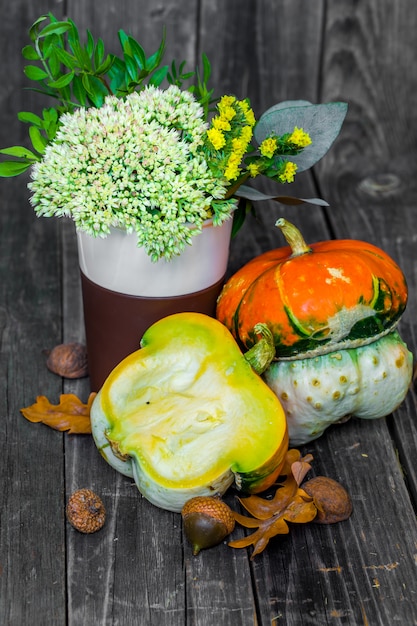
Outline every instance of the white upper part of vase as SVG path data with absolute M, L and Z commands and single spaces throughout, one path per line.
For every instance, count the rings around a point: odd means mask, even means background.
M 211 219 L 205 222 L 201 233 L 192 238 L 192 244 L 187 246 L 181 254 L 169 261 L 162 259 L 153 263 L 143 248 L 137 247 L 136 233 L 128 234 L 121 229 L 112 228 L 110 235 L 105 238 L 93 237 L 81 231 L 77 231 L 78 248 L 80 269 L 88 279 L 104 288 L 121 293 L 147 297 L 165 297 L 182 295 L 199 291 L 211 286 L 223 278 L 227 267 L 231 232 L 233 219 L 229 219 L 220 226 L 213 226 Z

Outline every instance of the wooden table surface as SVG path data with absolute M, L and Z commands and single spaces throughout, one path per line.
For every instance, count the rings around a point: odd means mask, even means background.
M 272 540 L 266 551 L 251 561 L 250 550 L 233 550 L 224 543 L 195 557 L 183 535 L 180 516 L 157 508 L 142 499 L 132 481 L 116 473 L 100 458 L 90 436 L 70 436 L 26 421 L 18 411 L 43 394 L 56 403 L 61 393 L 73 392 L 85 401 L 89 392 L 88 379 L 67 381 L 47 371 L 43 351 L 61 342 L 83 341 L 82 308 L 76 246 L 72 226 L 62 221 L 35 218 L 28 202 L 27 177 L 0 180 L 0 556 L 0 624 L 7 626 L 128 626 L 143 625 L 254 626 L 417 625 L 417 549 L 416 396 L 413 388 L 394 415 L 375 421 L 353 420 L 328 430 L 319 440 L 301 448 L 314 456 L 313 473 L 328 475 L 348 487 L 355 508 L 350 520 L 334 526 L 294 525 L 289 535 Z M 332 238 L 354 238 L 372 242 L 387 251 L 401 265 L 409 284 L 409 303 L 398 329 L 411 350 L 416 352 L 417 164 L 417 11 L 415 0 L 314 0 L 158 0 L 101 0 L 15 0 L 0 7 L 0 66 L 1 148 L 26 141 L 27 128 L 16 119 L 17 111 L 41 109 L 41 97 L 26 90 L 20 49 L 28 43 L 26 32 L 35 19 L 47 10 L 73 18 L 83 33 L 87 27 L 115 48 L 117 28 L 124 28 L 140 39 L 149 53 L 157 47 L 164 23 L 167 27 L 168 57 L 186 58 L 192 68 L 204 49 L 212 63 L 215 92 L 249 96 L 258 115 L 277 101 L 302 98 L 312 102 L 347 101 L 350 110 L 338 140 L 313 172 L 303 173 L 287 192 L 304 197 L 321 196 L 331 204 L 326 210 L 306 205 L 286 209 L 278 204 L 258 206 L 258 220 L 250 219 L 231 247 L 229 274 L 256 254 L 284 243 L 273 224 L 282 215 L 301 227 L 308 242 Z M 81 535 L 65 522 L 65 504 L 71 492 L 81 487 L 90 487 L 102 496 L 109 514 L 105 528 L 93 535 Z

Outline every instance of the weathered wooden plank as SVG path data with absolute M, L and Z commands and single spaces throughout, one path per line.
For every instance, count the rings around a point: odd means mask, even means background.
M 336 207 L 332 219 L 337 235 L 364 239 L 384 248 L 403 267 L 409 286 L 410 298 L 408 309 L 398 327 L 414 353 L 417 347 L 412 325 L 417 305 L 415 293 L 416 284 L 413 260 L 415 245 L 414 225 L 416 188 L 415 165 L 415 133 L 409 131 L 417 126 L 415 100 L 417 77 L 409 70 L 417 62 L 414 41 L 417 16 L 407 3 L 395 4 L 384 2 L 375 7 L 372 3 L 346 3 L 342 5 L 333 2 L 329 7 L 323 77 L 323 90 L 327 97 L 349 100 L 349 111 L 346 124 L 336 148 L 320 169 L 320 179 Z M 415 457 L 417 434 L 413 412 L 404 411 L 400 420 L 394 422 L 395 445 L 402 450 L 402 458 L 414 495 L 416 494 Z M 414 399 L 410 398 L 409 406 L 414 405 Z
M 260 599 L 273 598 L 272 606 L 262 600 L 260 607 L 264 623 L 310 624 L 415 623 L 415 552 L 416 520 L 385 420 L 370 422 L 353 420 L 348 424 L 330 429 L 321 439 L 304 448 L 314 454 L 314 471 L 337 479 L 347 486 L 353 498 L 354 512 L 350 520 L 334 528 L 310 527 L 295 530 L 288 538 L 279 541 L 253 566 Z M 381 49 L 394 37 L 390 30 L 406 17 L 407 12 L 404 4 L 393 25 L 389 11 L 394 9 L 387 3 L 378 3 L 378 9 L 370 3 L 330 3 L 327 16 L 322 99 L 350 101 L 349 117 L 340 139 L 319 167 L 319 184 L 332 204 L 329 219 L 336 235 L 368 239 L 381 246 L 381 235 L 389 236 L 385 229 L 390 221 L 377 218 L 381 212 L 380 165 L 392 155 L 386 148 L 384 130 L 390 111 L 375 94 L 386 89 L 383 72 L 393 73 L 394 66 L 385 59 Z M 392 217 L 394 233 L 405 233 L 402 213 L 398 211 Z M 395 424 L 411 424 L 403 420 L 403 408 L 395 415 Z M 360 202 L 363 193 L 374 196 L 370 201 Z M 398 46 L 399 36 L 397 31 L 394 38 Z M 412 439 L 408 448 L 411 460 Z M 407 433 L 403 428 L 401 439 Z
M 0 509 L 0 623 L 12 626 L 31 624 L 64 624 L 66 611 L 64 530 L 63 523 L 63 479 L 62 436 L 44 427 L 32 425 L 21 416 L 19 408 L 32 404 L 41 392 L 57 398 L 62 383 L 47 371 L 42 350 L 55 344 L 60 338 L 61 327 L 60 312 L 59 253 L 56 228 L 53 223 L 43 224 L 35 218 L 27 201 L 27 176 L 16 180 L 2 180 L 0 188 L 2 210 L 0 214 L 0 328 L 1 398 L 0 474 L 2 478 Z M 36 99 L 22 88 L 27 82 L 23 74 L 23 61 L 19 50 L 27 43 L 27 30 L 38 15 L 45 9 L 44 4 L 36 1 L 30 4 L 18 1 L 3 9 L 0 22 L 0 38 L 3 58 L 8 60 L 0 66 L 2 124 L 0 128 L 1 148 L 27 141 L 27 127 L 17 121 L 17 111 L 29 108 Z
M 309 624 L 408 623 L 415 623 L 415 541 L 416 525 L 414 512 L 396 458 L 385 420 L 372 423 L 354 421 L 341 427 L 332 429 L 316 443 L 304 448 L 315 456 L 314 471 L 337 479 L 347 486 L 353 497 L 355 510 L 350 521 L 333 528 L 313 527 L 291 529 L 291 536 L 271 542 L 267 552 L 256 559 L 253 566 L 254 578 L 257 587 L 261 623 Z M 328 213 L 332 229 L 338 236 L 363 237 L 381 245 L 381 234 L 388 238 L 386 214 L 389 209 L 392 214 L 395 193 L 404 198 L 404 185 L 396 186 L 397 177 L 380 177 L 381 153 L 385 154 L 387 166 L 392 153 L 381 151 L 385 141 L 383 130 L 389 114 L 376 98 L 368 102 L 369 93 L 362 88 L 365 81 L 375 89 L 386 90 L 386 82 L 377 78 L 382 75 L 382 58 L 363 48 L 370 43 L 366 33 L 375 38 L 375 21 L 378 28 L 378 46 L 384 47 L 386 39 L 383 29 L 398 28 L 408 13 L 404 5 L 391 26 L 384 20 L 374 14 L 375 7 L 367 3 L 350 5 L 331 3 L 325 38 L 326 52 L 321 101 L 340 100 L 356 105 L 339 140 L 319 166 L 319 186 L 332 205 Z M 397 438 L 410 461 L 415 458 L 415 430 L 411 420 L 404 420 L 403 409 L 395 414 L 394 429 L 402 428 Z M 392 217 L 394 234 L 404 233 L 404 215 L 398 209 Z M 392 43 L 399 45 L 399 33 L 397 29 L 394 34 L 386 34 Z M 352 67 L 344 47 L 348 47 L 359 67 Z M 378 217 L 381 212 L 380 196 L 385 196 L 385 215 Z M 385 58 L 385 67 L 390 77 L 394 66 Z M 409 417 L 413 415 L 415 400 L 410 395 Z M 359 202 L 360 194 L 372 195 L 371 201 Z M 310 221 L 304 215 L 299 215 L 301 228 Z M 394 174 L 398 175 L 404 161 L 401 157 Z M 390 527 L 386 541 L 380 541 L 386 527 Z M 355 38 L 355 18 L 359 21 L 357 37 L 362 49 Z M 364 182 L 366 167 L 372 170 Z M 370 140 L 364 151 L 364 136 Z M 407 29 L 410 39 L 413 28 L 411 24 Z M 382 147 L 374 153 L 378 140 Z M 396 136 L 398 154 L 401 143 Z M 345 21 L 341 20 L 340 13 L 345 13 Z M 390 175 L 393 169 L 382 169 Z M 402 58 L 397 49 L 396 60 Z M 373 81 L 366 73 L 374 73 Z M 388 190 L 382 183 L 389 181 Z M 387 5 L 385 11 L 394 10 Z M 391 100 L 391 110 L 396 108 Z
M 2 189 L 0 286 L 2 387 L 0 474 L 3 478 L 1 494 L 1 532 L 0 621 L 11 626 L 33 623 L 34 607 L 41 622 L 47 624 L 60 624 L 65 619 L 65 566 L 63 516 L 63 477 L 62 436 L 42 426 L 32 425 L 21 416 L 19 409 L 32 404 L 40 393 L 56 399 L 61 383 L 47 371 L 42 350 L 57 343 L 60 335 L 59 285 L 57 234 L 54 224 L 43 225 L 31 215 L 26 203 L 25 180 L 6 182 Z
M 40 350 L 62 340 L 83 339 L 81 302 L 74 235 L 67 225 L 32 218 L 22 179 L 1 184 L 4 209 L 0 214 L 1 262 L 0 299 L 0 382 L 1 440 L 0 475 L 10 477 L 1 495 L 0 621 L 12 625 L 65 623 L 64 570 L 64 531 L 67 535 L 68 623 L 197 624 L 207 626 L 222 624 L 358 624 L 415 623 L 415 518 L 396 456 L 397 448 L 414 501 L 417 494 L 414 461 L 417 438 L 414 420 L 416 402 L 414 392 L 393 418 L 371 423 L 356 421 L 334 428 L 314 444 L 304 447 L 314 455 L 314 472 L 329 475 L 347 485 L 354 501 L 354 514 L 348 522 L 334 527 L 294 527 L 288 537 L 273 540 L 266 551 L 249 564 L 247 551 L 229 549 L 225 544 L 194 557 L 182 534 L 179 516 L 157 509 L 142 499 L 131 481 L 117 474 L 100 458 L 89 436 L 69 437 L 26 423 L 19 414 L 19 407 L 31 403 L 40 391 L 56 400 L 62 383 L 46 371 Z M 299 224 L 309 242 L 325 238 L 330 234 L 368 239 L 390 251 L 404 269 L 410 285 L 410 304 L 400 328 L 409 345 L 416 347 L 413 321 L 416 309 L 413 224 L 416 181 L 412 173 L 414 148 L 415 107 L 400 104 L 415 101 L 415 79 L 403 81 L 416 56 L 413 41 L 416 15 L 403 3 L 328 3 L 326 14 L 322 2 L 307 7 L 303 1 L 216 2 L 181 3 L 168 0 L 157 5 L 140 1 L 133 6 L 126 1 L 101 4 L 69 3 L 67 14 L 81 26 L 117 46 L 115 31 L 120 27 L 139 37 L 148 53 L 158 45 L 163 23 L 167 23 L 168 57 L 186 58 L 192 66 L 203 49 L 212 61 L 216 91 L 249 96 L 258 113 L 278 100 L 303 97 L 312 101 L 349 100 L 349 117 L 341 138 L 317 169 L 319 192 L 311 175 L 303 174 L 287 193 L 304 196 L 322 195 L 333 204 L 324 219 L 322 210 L 306 206 L 285 209 L 271 202 L 259 207 L 259 222 L 250 217 L 232 246 L 229 273 L 258 253 L 282 243 L 281 235 L 272 225 L 281 214 Z M 64 496 L 80 486 L 92 487 L 104 498 L 109 518 L 102 532 L 83 537 L 64 522 Z M 22 68 L 4 76 L 0 102 L 10 121 L 0 128 L 1 146 L 26 138 L 25 127 L 15 122 L 16 111 L 29 107 L 18 87 Z M 24 4 L 15 2 L 0 26 L 13 33 Z M 63 389 L 87 398 L 89 381 L 66 382 Z M 62 235 L 63 330 L 61 326 L 59 240 Z M 40 4 L 23 9 L 29 24 L 44 10 Z M 326 17 L 324 66 L 320 69 L 322 21 Z M 42 463 L 30 456 L 33 449 L 41 450 Z M 33 278 L 39 281 L 37 288 L 28 286 Z M 57 1 L 52 7 L 58 15 L 61 5 Z M 20 263 L 11 264 L 17 253 Z

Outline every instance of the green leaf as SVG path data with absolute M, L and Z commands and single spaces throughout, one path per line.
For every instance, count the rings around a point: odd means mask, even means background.
M 157 51 L 147 59 L 145 65 L 150 72 L 157 68 L 160 64 L 165 53 L 166 35 L 165 29 L 164 28 L 161 42 Z
M 125 64 L 118 57 L 114 57 L 112 66 L 109 71 L 110 82 L 111 80 L 110 86 L 113 93 L 117 93 L 125 84 Z
M 0 149 L 0 154 L 4 154 L 9 156 L 13 156 L 21 159 L 38 160 L 38 157 L 32 152 L 26 148 L 21 146 L 14 146 L 4 149 Z
M 105 87 L 100 80 L 93 76 L 84 74 L 82 78 L 82 83 L 87 93 L 89 98 L 94 105 L 98 108 L 102 106 L 105 97 L 108 93 Z
M 43 80 L 48 77 L 48 75 L 45 71 L 40 68 L 36 66 L 25 66 L 24 71 L 25 75 L 30 79 L 32 80 L 39 81 Z
M 211 65 L 205 53 L 202 54 L 203 70 L 203 80 L 204 84 L 207 84 L 211 74 Z
M 36 50 L 30 45 L 26 45 L 22 50 L 22 56 L 27 60 L 38 60 L 41 58 L 40 57 Z
M 56 22 L 48 25 L 38 33 L 38 38 L 43 38 L 52 34 L 59 35 L 68 31 L 71 30 L 72 26 L 70 22 Z
M 38 128 L 32 125 L 29 129 L 29 134 L 33 147 L 39 154 L 43 154 L 46 146 L 48 142 L 47 141 L 40 132 Z
M 118 32 L 118 37 L 123 51 L 125 46 L 128 41 L 128 36 L 125 32 L 124 30 L 120 29 Z
M 67 74 L 61 76 L 58 80 L 54 81 L 48 82 L 48 86 L 55 89 L 61 89 L 70 84 L 72 81 L 74 77 L 74 72 L 72 71 Z
M 246 216 L 249 211 L 251 207 L 251 203 L 247 200 L 245 203 L 241 201 L 236 209 L 233 214 L 233 220 L 231 237 L 234 238 L 237 234 L 245 222 Z
M 168 66 L 164 66 L 156 70 L 152 75 L 149 81 L 149 84 L 155 86 L 155 87 L 159 87 L 166 77 L 168 72 Z
M 94 43 L 94 39 L 90 31 L 91 30 L 87 30 L 87 39 L 86 50 L 90 57 L 92 57 L 94 53 L 95 44 Z
M 67 52 L 67 51 L 59 47 L 56 47 L 55 52 L 56 57 L 60 60 L 63 65 L 70 69 L 74 69 L 77 65 L 77 61 L 75 57 Z
M 128 76 L 131 80 L 136 81 L 138 77 L 138 67 L 136 62 L 130 57 L 126 55 L 125 55 L 124 59 L 125 61 L 125 65 Z
M 39 30 L 39 27 L 42 22 L 48 18 L 48 16 L 46 15 L 42 15 L 33 23 L 29 30 L 29 35 L 32 41 L 35 41 L 37 38 Z
M 48 122 L 52 122 L 56 123 L 58 120 L 58 116 L 59 118 L 58 111 L 54 108 L 52 107 L 47 109 L 43 109 L 43 116 L 44 120 Z
M 51 52 L 49 60 L 49 68 L 53 79 L 59 79 L 62 74 L 61 71 L 61 63 L 59 59 L 56 54 L 57 47 L 53 47 L 52 49 L 51 47 Z
M 146 68 L 146 56 L 144 51 L 142 47 L 131 37 L 129 37 L 128 40 L 130 48 L 130 54 L 135 60 L 140 68 Z
M 41 118 L 38 116 L 30 112 L 19 112 L 17 116 L 20 121 L 33 124 L 38 127 L 41 128 L 43 123 Z
M 56 57 L 56 48 L 61 47 L 59 43 L 59 39 L 55 36 L 50 36 L 44 40 L 44 44 L 42 47 L 42 55 L 45 59 L 49 59 L 52 57 Z
M 96 68 L 95 73 L 97 75 L 101 75 L 106 74 L 109 72 L 113 65 L 115 61 L 115 57 L 111 56 L 113 55 L 108 55 L 104 61 Z
M 105 53 L 104 44 L 102 39 L 98 39 L 94 51 L 94 64 L 95 68 L 99 68 L 103 61 Z M 107 60 L 109 57 L 108 55 Z
M 259 144 L 266 138 L 273 134 L 280 136 L 286 133 L 292 133 L 295 126 L 302 129 L 309 134 L 313 143 L 304 148 L 300 154 L 290 157 L 290 160 L 297 164 L 297 172 L 303 171 L 311 167 L 324 156 L 338 135 L 346 115 L 348 104 L 341 102 L 337 102 L 315 105 L 303 100 L 282 102 L 270 108 L 262 115 L 254 129 L 255 138 Z
M 32 162 L 26 161 L 6 161 L 0 164 L 0 177 L 11 177 L 16 176 L 22 173 L 28 169 L 32 164 Z
M 84 86 L 83 81 L 79 76 L 75 75 L 74 77 L 72 86 L 73 90 L 73 95 L 82 106 L 86 106 L 87 102 L 87 95 L 86 90 Z

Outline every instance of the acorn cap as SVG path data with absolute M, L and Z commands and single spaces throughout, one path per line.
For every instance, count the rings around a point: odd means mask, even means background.
M 67 504 L 66 511 L 67 519 L 75 529 L 83 533 L 93 533 L 101 529 L 105 522 L 106 512 L 101 498 L 91 490 L 83 488 L 76 491 L 71 495 Z

